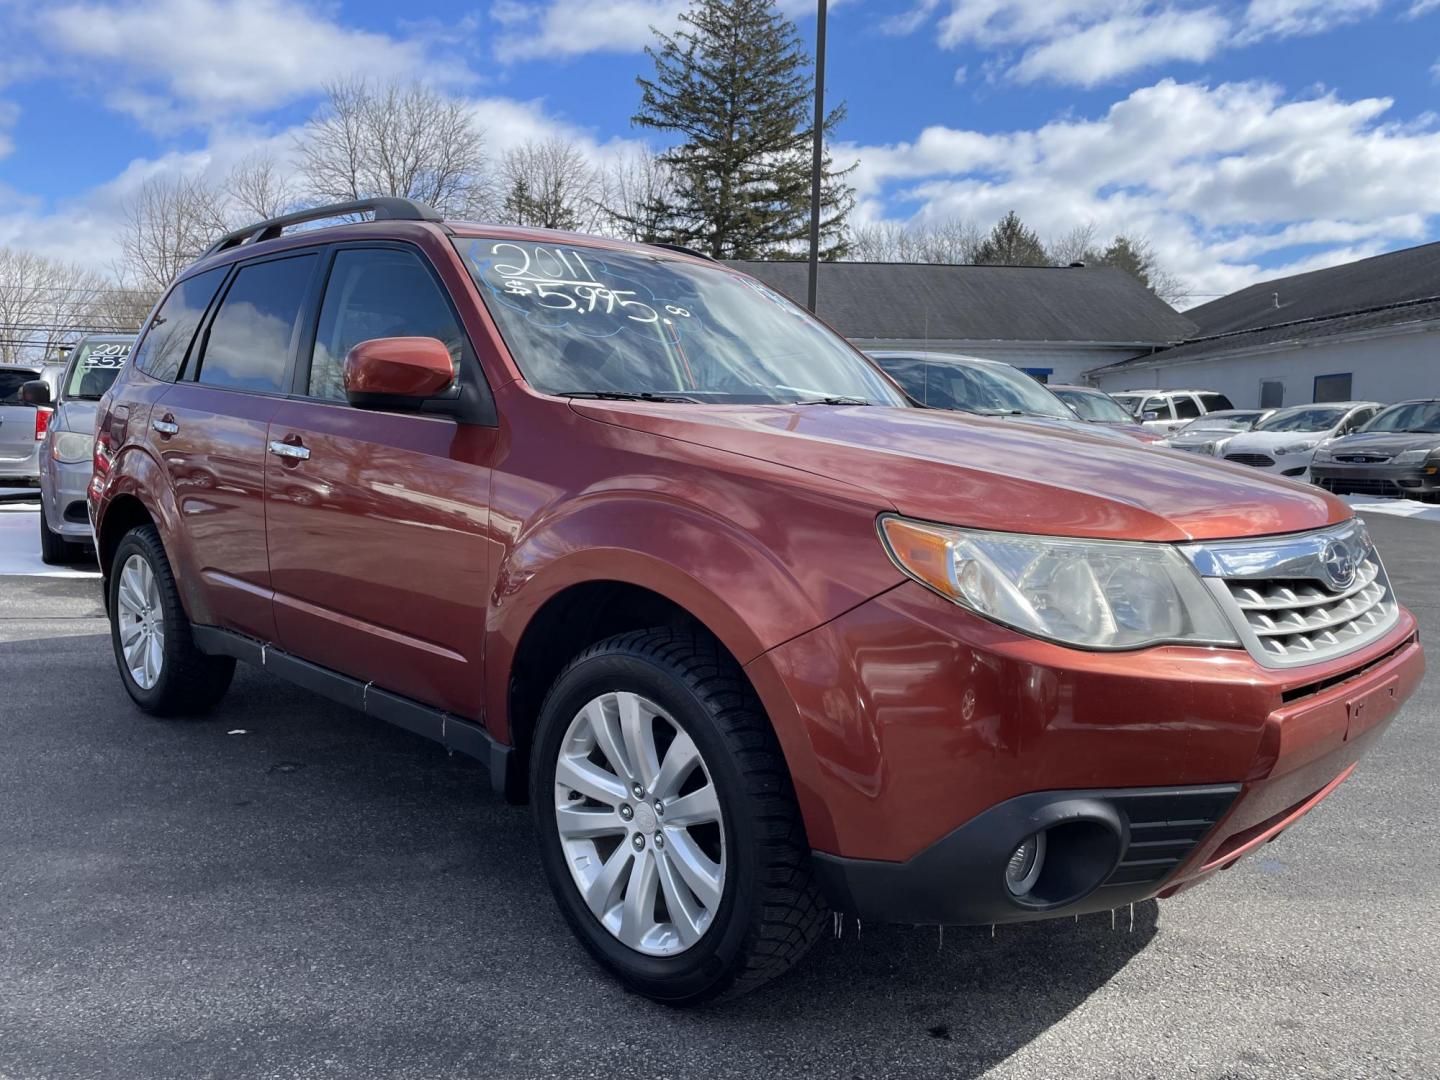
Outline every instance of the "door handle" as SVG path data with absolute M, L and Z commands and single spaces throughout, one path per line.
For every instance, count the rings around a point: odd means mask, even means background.
M 292 444 L 277 440 L 270 440 L 268 444 L 269 453 L 287 459 L 299 461 L 309 460 L 310 456 L 310 450 L 302 445 Z
M 151 425 L 154 431 L 164 436 L 172 436 L 178 433 L 179 429 L 177 424 L 168 419 L 154 419 Z

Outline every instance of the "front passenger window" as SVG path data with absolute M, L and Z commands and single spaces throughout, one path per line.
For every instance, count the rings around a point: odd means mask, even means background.
M 343 366 L 346 355 L 356 345 L 371 339 L 402 336 L 432 337 L 446 344 L 457 371 L 465 337 L 445 294 L 418 254 L 394 249 L 350 249 L 337 252 L 324 297 L 309 374 L 308 393 L 312 397 L 344 401 Z

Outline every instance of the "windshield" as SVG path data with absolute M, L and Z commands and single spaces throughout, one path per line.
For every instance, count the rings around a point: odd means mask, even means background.
M 1029 376 L 1004 363 L 967 362 L 962 359 L 933 359 L 917 356 L 881 356 L 876 357 L 878 363 L 901 384 L 910 395 L 928 406 L 988 415 L 1018 414 L 1074 420 L 1074 414 L 1050 392 Z
M 1368 433 L 1378 431 L 1427 433 L 1440 433 L 1440 401 L 1422 401 L 1397 404 L 1382 411 L 1360 430 Z
M 1349 411 L 1348 407 L 1334 408 L 1319 408 L 1311 406 L 1302 406 L 1280 411 L 1261 423 L 1256 425 L 1255 430 L 1265 432 L 1317 432 L 1326 431 L 1336 426 Z
M 98 400 L 110 387 L 130 354 L 132 342 L 82 342 L 69 372 L 63 395 L 67 399 Z
M 1056 389 L 1052 392 L 1075 411 L 1082 419 L 1093 422 L 1108 423 L 1124 422 L 1133 423 L 1134 417 L 1116 401 L 1103 394 L 1071 389 Z
M 1138 415 L 1137 411 L 1142 401 L 1142 395 L 1130 394 L 1114 394 L 1110 396 L 1116 401 L 1133 416 Z
M 455 242 L 519 367 L 535 389 L 553 394 L 656 396 L 673 400 L 721 403 L 845 403 L 905 406 L 904 398 L 851 347 L 799 307 L 764 285 L 721 269 L 656 255 L 528 242 L 457 238 Z

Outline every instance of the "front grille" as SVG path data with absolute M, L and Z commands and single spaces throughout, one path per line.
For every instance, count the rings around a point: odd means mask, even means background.
M 1293 536 L 1192 546 L 1185 550 L 1212 589 L 1250 654 L 1267 667 L 1287 667 L 1319 662 L 1349 653 L 1384 635 L 1398 620 L 1398 607 L 1380 559 L 1360 521 L 1352 521 L 1339 527 Z
M 1402 493 L 1397 484 L 1388 479 L 1336 477 L 1323 477 L 1316 482 L 1324 489 L 1334 494 L 1344 495 L 1349 494 L 1389 497 L 1400 497 Z
M 1367 453 L 1362 454 L 1333 454 L 1333 460 L 1353 464 L 1382 464 L 1390 461 L 1390 455 Z
M 1158 883 L 1178 866 L 1221 818 L 1238 793 L 1239 785 L 1220 785 L 1215 787 L 1125 792 L 1111 800 L 1127 820 L 1129 840 L 1120 860 L 1102 887 Z
M 1275 463 L 1274 459 L 1268 455 L 1257 453 L 1235 453 L 1226 455 L 1226 460 L 1253 467 L 1272 467 Z

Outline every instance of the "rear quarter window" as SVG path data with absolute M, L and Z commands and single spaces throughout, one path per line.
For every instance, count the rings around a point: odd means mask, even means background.
M 228 272 L 229 267 L 218 267 L 181 282 L 175 286 L 155 314 L 135 351 L 133 359 L 134 366 L 154 378 L 173 382 L 181 369 L 201 320 Z

